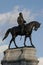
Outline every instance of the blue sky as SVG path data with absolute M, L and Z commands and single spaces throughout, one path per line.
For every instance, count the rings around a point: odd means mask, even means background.
M 3 51 L 3 49 L 1 49 L 3 47 L 3 48 L 6 48 L 4 50 L 8 47 L 8 45 L 11 38 L 11 35 L 9 34 L 8 38 L 6 40 L 2 42 L 2 39 L 7 29 L 13 26 L 17 25 L 17 17 L 18 17 L 18 14 L 19 12 L 22 12 L 24 16 L 24 18 L 27 21 L 28 24 L 31 21 L 35 20 L 35 21 L 37 21 L 41 23 L 41 27 L 37 30 L 37 32 L 33 31 L 33 33 L 32 33 L 32 40 L 33 40 L 33 44 L 34 44 L 37 50 L 37 55 L 39 58 L 43 58 L 43 52 L 42 51 L 43 50 L 43 0 L 0 0 L 0 51 Z M 19 43 L 19 45 L 18 46 L 20 46 L 24 44 L 22 42 L 24 41 L 24 37 L 22 37 L 22 40 L 20 41 L 20 37 L 18 37 L 16 38 L 16 42 L 18 44 Z M 27 39 L 26 43 L 27 45 L 29 44 L 29 40 Z M 2 52 L 0 53 L 0 57 Z M 5 47 L 5 46 L 7 46 Z M 18 38 L 19 38 L 19 39 Z M 18 41 L 19 40 L 19 41 Z
M 12 10 L 13 7 L 17 5 L 21 7 L 22 7 L 26 8 L 31 9 L 35 12 L 43 8 L 43 0 L 37 0 L 39 1 L 35 0 L 26 0 L 28 1 L 24 0 L 26 1 L 22 0 L 18 0 L 20 1 L 14 0 L 0 0 L 0 11 L 1 13 L 6 12 Z

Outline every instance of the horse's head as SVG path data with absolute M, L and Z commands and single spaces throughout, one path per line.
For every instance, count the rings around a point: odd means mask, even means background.
M 39 27 L 40 27 L 41 23 L 37 22 L 35 22 L 34 29 L 36 32 Z

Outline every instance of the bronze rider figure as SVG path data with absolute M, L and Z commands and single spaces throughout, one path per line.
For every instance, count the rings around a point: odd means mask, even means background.
M 23 14 L 20 12 L 18 17 L 17 20 L 18 25 L 21 27 L 21 31 L 23 34 L 25 24 L 26 22 L 23 17 Z

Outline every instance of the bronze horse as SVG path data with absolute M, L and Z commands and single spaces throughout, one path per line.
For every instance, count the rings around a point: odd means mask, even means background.
M 33 45 L 31 37 L 32 31 L 33 30 L 38 31 L 36 30 L 40 27 L 40 23 L 36 21 L 33 21 L 27 24 L 25 24 L 23 33 L 21 30 L 21 27 L 17 26 L 10 28 L 9 28 L 5 34 L 4 38 L 3 39 L 3 40 L 7 37 L 10 32 L 12 36 L 12 39 L 10 40 L 9 49 L 12 41 L 13 41 L 16 47 L 18 47 L 15 42 L 15 39 L 17 35 L 21 35 L 21 36 L 25 35 L 24 46 L 26 46 L 25 41 L 26 43 L 26 38 L 29 37 L 31 45 L 34 47 L 34 45 Z

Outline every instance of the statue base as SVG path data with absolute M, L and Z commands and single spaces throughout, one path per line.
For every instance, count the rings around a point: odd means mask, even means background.
M 38 64 L 38 60 L 36 56 L 36 48 L 30 47 L 20 47 L 22 48 L 17 48 L 13 49 L 15 48 L 11 49 L 6 49 L 8 50 L 4 51 L 4 57 L 2 61 L 1 62 L 2 65 L 37 65 Z

